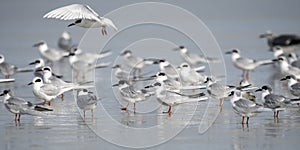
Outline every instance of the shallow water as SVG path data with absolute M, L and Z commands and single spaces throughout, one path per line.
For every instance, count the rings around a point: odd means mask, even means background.
M 65 94 L 65 100 L 54 100 L 51 107 L 55 108 L 52 116 L 42 117 L 22 116 L 20 124 L 15 124 L 12 114 L 7 111 L 3 105 L 0 106 L 0 141 L 1 149 L 85 149 L 123 149 L 124 147 L 108 142 L 94 133 L 96 127 L 109 126 L 114 127 L 105 116 L 101 108 L 105 109 L 110 116 L 122 125 L 129 128 L 147 128 L 167 122 L 172 122 L 175 129 L 183 124 L 188 123 L 184 130 L 167 142 L 148 148 L 152 149 L 221 149 L 297 149 L 300 132 L 300 109 L 294 106 L 280 113 L 278 120 L 274 120 L 272 112 L 261 113 L 250 119 L 249 125 L 242 127 L 241 123 L 241 117 L 234 113 L 229 102 L 225 101 L 222 110 L 214 123 L 205 134 L 198 134 L 198 127 L 208 102 L 193 103 L 175 107 L 176 117 L 170 118 L 161 112 L 168 108 L 160 105 L 154 100 L 137 103 L 138 114 L 121 112 L 119 103 L 114 96 L 111 85 L 116 79 L 107 79 L 111 74 L 111 69 L 100 69 L 95 72 L 97 94 L 103 98 L 95 111 L 95 118 L 91 119 L 89 111 L 85 122 L 78 111 L 72 92 Z M 218 3 L 193 1 L 188 2 L 180 1 L 165 1 L 171 4 L 177 5 L 193 13 L 201 19 L 212 32 L 218 42 L 223 53 L 232 48 L 240 48 L 243 55 L 259 59 L 272 58 L 272 54 L 267 51 L 266 41 L 259 39 L 258 35 L 270 29 L 276 33 L 300 33 L 299 27 L 300 23 L 299 0 L 279 1 L 267 0 L 262 2 L 258 0 L 246 2 L 232 0 Z M 75 42 L 80 41 L 86 30 L 81 28 L 65 28 L 69 21 L 61 21 L 42 19 L 42 15 L 49 10 L 69 3 L 54 1 L 6 1 L 1 3 L 0 8 L 1 29 L 0 52 L 5 55 L 7 61 L 23 67 L 39 56 L 36 49 L 31 46 L 42 39 L 46 40 L 50 46 L 55 47 L 57 38 L 64 30 L 70 31 Z M 145 25 L 123 31 L 115 42 L 105 48 L 112 49 L 114 54 L 103 61 L 115 61 L 116 57 L 126 45 L 140 39 L 126 35 L 130 33 L 139 37 L 157 37 L 175 42 L 174 44 L 179 45 L 183 44 L 191 50 L 197 52 L 196 45 L 184 36 L 173 36 L 178 34 L 173 30 L 159 26 L 145 24 Z M 145 41 L 131 46 L 135 53 L 149 57 L 167 58 L 174 64 L 179 65 L 181 60 L 177 53 L 169 51 L 174 45 L 165 41 L 153 40 L 150 43 L 162 42 L 158 45 L 150 45 Z M 258 86 L 268 84 L 274 87 L 274 92 L 283 94 L 287 97 L 291 96 L 278 80 L 280 76 L 277 68 L 273 66 L 264 66 L 249 74 L 252 83 Z M 13 75 L 17 82 L 0 84 L 0 90 L 10 88 L 18 96 L 36 103 L 40 102 L 32 95 L 32 87 L 27 85 L 33 78 L 32 72 Z M 136 1 L 128 1 L 119 0 L 107 3 L 92 1 L 85 2 L 101 14 L 105 14 L 121 6 L 134 3 Z M 231 63 L 229 56 L 224 56 L 227 75 L 227 84 L 236 85 L 241 79 L 241 71 L 236 69 Z M 147 140 L 143 136 L 127 137 L 119 129 L 100 128 L 103 134 L 113 137 L 117 140 L 129 138 L 141 143 Z M 65 80 L 72 81 L 72 73 L 66 61 L 56 63 L 54 70 L 59 74 L 63 74 Z M 160 128 L 156 134 L 158 141 L 164 141 L 166 136 L 173 128 Z M 90 31 L 100 35 L 99 29 L 94 29 Z M 86 45 L 92 48 L 87 50 L 97 51 L 93 45 Z M 170 18 L 175 22 L 178 18 Z M 147 43 L 149 46 L 142 49 Z M 123 100 L 120 104 L 126 104 Z M 166 50 L 159 50 L 166 47 Z M 73 1 L 79 3 L 83 2 Z

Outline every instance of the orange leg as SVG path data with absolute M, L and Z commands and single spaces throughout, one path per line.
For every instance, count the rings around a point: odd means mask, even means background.
M 244 115 L 242 118 L 242 124 L 244 124 Z
M 64 94 L 61 94 L 61 99 L 63 102 L 64 98 Z
M 51 101 L 49 101 L 48 104 L 48 106 L 51 106 Z
M 168 113 L 169 115 L 169 117 L 172 113 L 172 106 L 169 106 L 169 108 L 167 112 L 162 112 L 164 113 Z
M 249 71 L 247 69 L 246 74 L 246 80 L 249 80 Z
M 134 103 L 134 113 L 136 113 L 136 103 Z

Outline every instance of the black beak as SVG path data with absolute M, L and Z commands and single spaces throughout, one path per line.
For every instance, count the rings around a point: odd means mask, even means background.
M 266 36 L 266 34 L 263 34 L 259 35 L 259 38 L 265 38 Z
M 233 96 L 234 94 L 233 90 L 228 96 Z
M 118 83 L 113 85 L 111 86 L 114 87 L 115 87 L 119 85 Z
M 33 47 L 37 47 L 43 44 L 44 43 L 41 42 L 34 44 Z
M 255 92 L 263 91 L 261 90 L 263 89 L 259 89 L 255 90 Z
M 89 94 L 93 94 L 93 92 L 92 91 L 88 91 Z
M 64 76 L 60 75 L 57 75 L 53 73 L 52 74 L 52 75 L 58 78 L 62 78 Z
M 35 71 L 44 71 L 40 68 Z
M 154 86 L 152 85 L 148 85 L 150 86 L 146 86 L 143 88 L 150 88 Z
M 34 83 L 32 82 L 31 82 L 26 85 L 32 85 Z
M 75 23 L 72 23 L 67 26 L 68 27 L 70 27 L 76 25 Z
M 33 62 L 29 63 L 29 65 L 33 65 L 37 63 L 36 62 Z
M 0 96 L 4 96 L 4 93 L 3 93 L 1 94 L 0 95 Z
M 280 81 L 284 81 L 288 79 L 285 77 L 281 79 L 280 80 Z
M 232 54 L 232 52 L 230 51 L 226 52 L 224 53 L 226 54 Z

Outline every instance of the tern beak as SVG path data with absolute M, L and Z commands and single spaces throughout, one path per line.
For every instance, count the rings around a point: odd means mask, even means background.
M 111 86 L 114 87 L 115 87 L 119 85 L 118 83 L 113 85 Z
M 288 79 L 285 77 L 281 79 L 280 80 L 280 81 L 284 81 Z
M 261 90 L 263 89 L 259 89 L 255 90 L 255 92 L 263 91 Z
M 26 85 L 32 85 L 34 83 L 32 82 L 31 82 Z
M 224 53 L 226 54 L 232 54 L 232 52 L 230 51 L 226 52 Z
M 33 65 L 37 63 L 36 62 L 33 62 L 29 63 L 29 65 Z
M 70 27 L 76 25 L 75 23 L 72 23 L 67 26 L 68 27 Z

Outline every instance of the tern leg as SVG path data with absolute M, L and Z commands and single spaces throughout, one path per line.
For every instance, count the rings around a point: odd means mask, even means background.
M 278 119 L 279 111 L 277 111 L 276 115 L 276 119 L 277 117 Z
M 61 94 L 61 99 L 63 102 L 64 98 L 64 94 Z
M 223 100 L 224 99 L 220 98 L 220 103 L 219 104 L 220 108 L 222 108 Z
M 85 110 L 83 110 L 84 116 L 84 120 L 86 116 Z
M 43 105 L 45 105 L 46 104 L 46 100 L 44 100 Z
M 244 116 L 242 116 L 242 126 L 244 123 Z
M 134 113 L 136 113 L 136 103 L 134 103 Z
M 15 118 L 14 119 L 16 123 L 17 121 L 18 114 L 15 114 Z
M 246 123 L 248 126 L 249 118 L 249 117 L 247 117 Z
M 169 106 L 169 108 L 167 112 L 162 112 L 164 113 L 168 113 L 170 116 L 172 113 L 172 106 Z
M 274 111 L 274 115 L 273 115 L 275 119 L 276 117 L 276 111 Z
M 128 105 L 129 107 L 130 102 L 128 102 L 128 104 L 124 107 L 120 109 L 123 110 L 127 111 Z
M 51 101 L 49 101 L 48 104 L 48 106 L 51 106 Z
M 5 75 L 5 79 L 9 79 L 11 77 L 9 75 Z
M 17 121 L 20 121 L 21 114 L 18 114 L 18 117 Z
M 92 118 L 94 118 L 94 112 L 92 108 L 91 110 Z
M 244 78 L 245 72 L 243 69 L 242 74 L 242 78 Z
M 249 80 L 249 72 L 250 71 L 246 70 L 246 80 Z

